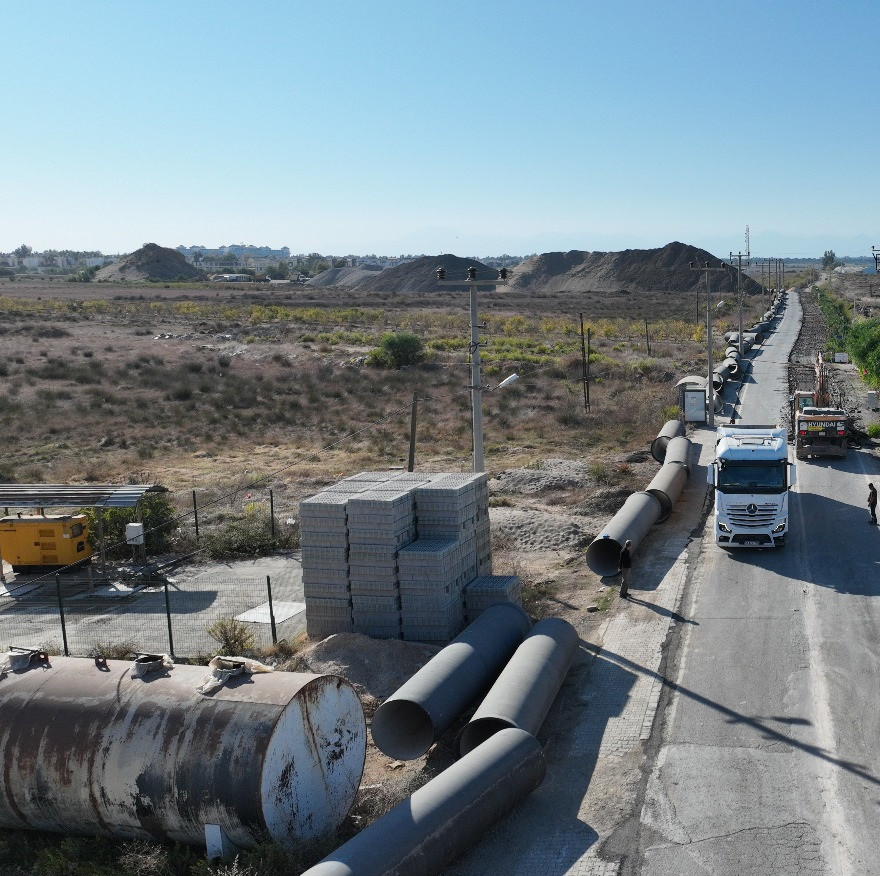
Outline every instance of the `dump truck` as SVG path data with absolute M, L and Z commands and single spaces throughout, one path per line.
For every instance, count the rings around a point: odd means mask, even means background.
M 63 567 L 90 561 L 92 552 L 88 539 L 88 524 L 86 515 L 17 515 L 0 518 L 0 556 L 17 571 L 33 571 L 39 568 Z
M 707 480 L 714 488 L 714 534 L 716 543 L 726 547 L 772 547 L 785 545 L 789 525 L 788 491 L 796 483 L 796 467 L 788 459 L 788 430 L 782 426 L 750 425 L 734 425 L 717 427 L 715 460 L 708 466 Z

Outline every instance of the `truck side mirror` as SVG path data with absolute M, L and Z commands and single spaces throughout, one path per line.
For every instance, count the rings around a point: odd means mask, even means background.
M 796 466 L 792 463 L 789 463 L 789 488 L 793 487 L 797 482 Z
M 716 485 L 715 484 L 715 466 L 711 463 L 707 468 L 707 483 L 712 486 Z

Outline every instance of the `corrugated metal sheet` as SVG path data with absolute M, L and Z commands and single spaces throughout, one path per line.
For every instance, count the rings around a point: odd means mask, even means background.
M 82 507 L 133 508 L 147 492 L 167 492 L 167 488 L 160 485 L 115 485 L 109 484 L 69 485 L 47 484 L 0 484 L 0 506 L 19 508 Z

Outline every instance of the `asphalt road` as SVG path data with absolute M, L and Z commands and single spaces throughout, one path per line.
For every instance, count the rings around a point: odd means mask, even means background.
M 880 683 L 880 615 L 878 565 L 880 530 L 867 525 L 867 481 L 880 477 L 877 462 L 867 451 L 851 450 L 846 460 L 797 462 L 798 482 L 792 493 L 790 534 L 785 548 L 724 550 L 713 543 L 710 519 L 681 611 L 692 621 L 684 627 L 668 675 L 674 691 L 666 707 L 641 814 L 639 853 L 630 860 L 628 871 L 649 876 L 808 874 L 880 874 L 880 844 L 876 824 L 880 799 L 880 723 L 876 701 Z M 787 403 L 786 361 L 798 329 L 800 306 L 793 295 L 781 327 L 755 358 L 752 377 L 742 388 L 739 408 L 744 423 L 776 423 Z

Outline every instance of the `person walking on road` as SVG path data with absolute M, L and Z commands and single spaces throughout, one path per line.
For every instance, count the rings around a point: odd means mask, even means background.
M 620 595 L 622 599 L 628 598 L 628 588 L 632 562 L 631 553 L 631 541 L 627 540 L 621 551 L 619 559 L 619 566 L 621 574 Z
M 869 482 L 869 491 L 867 501 L 868 506 L 871 517 L 872 518 L 868 521 L 870 525 L 877 525 L 876 507 L 877 505 L 877 491 L 873 484 Z

